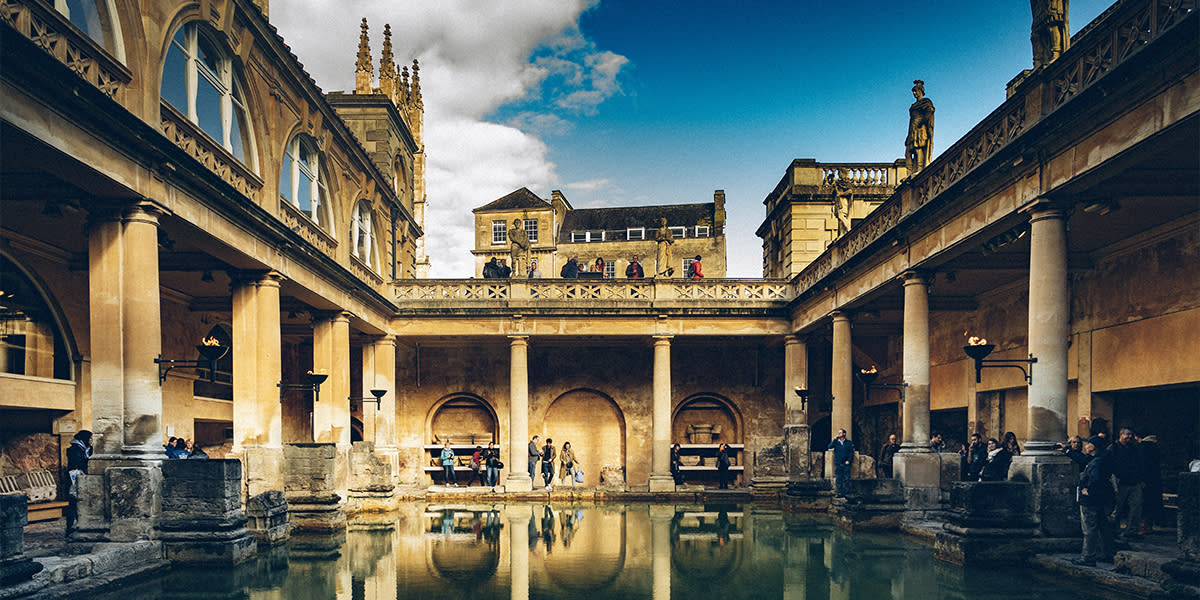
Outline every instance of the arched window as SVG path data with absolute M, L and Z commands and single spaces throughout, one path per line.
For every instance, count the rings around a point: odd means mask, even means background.
M 352 254 L 369 267 L 373 267 L 371 258 L 373 235 L 370 205 L 365 201 L 360 201 L 355 208 L 351 230 Z
M 199 25 L 192 23 L 180 28 L 171 42 L 164 67 L 160 94 L 163 98 L 243 163 L 247 163 L 247 152 L 252 146 L 251 131 L 240 80 L 227 54 Z
M 72 363 L 63 331 L 46 298 L 32 279 L 6 256 L 0 256 L 0 373 L 4 373 L 65 380 L 70 380 L 72 376 Z
M 123 46 L 117 25 L 116 14 L 111 0 L 53 0 L 55 9 L 100 46 L 120 61 L 124 62 Z
M 280 188 L 281 196 L 323 228 L 328 230 L 330 223 L 327 203 L 328 193 L 325 180 L 321 175 L 321 158 L 316 146 L 311 139 L 304 136 L 296 136 L 287 147 L 281 171 Z

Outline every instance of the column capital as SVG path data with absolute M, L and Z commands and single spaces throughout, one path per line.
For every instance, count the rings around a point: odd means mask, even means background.
M 656 346 L 661 345 L 670 345 L 671 341 L 676 336 L 670 335 L 653 335 L 652 338 Z
M 898 277 L 902 281 L 904 286 L 913 285 L 927 285 L 932 277 L 932 273 L 926 271 L 915 269 L 908 269 L 901 273 Z
M 395 347 L 397 344 L 396 337 L 391 334 L 383 334 L 385 335 L 374 336 L 371 342 L 375 345 L 385 345 Z
M 160 217 L 170 213 L 171 212 L 162 205 L 152 201 L 146 200 L 135 201 L 124 207 L 122 217 L 124 222 L 131 222 L 135 221 L 148 223 L 157 226 Z
M 514 334 L 505 336 L 510 340 L 510 344 L 517 345 L 527 345 L 530 338 L 530 335 L 520 334 Z
M 1031 221 L 1047 218 L 1066 218 L 1068 211 L 1068 206 L 1062 202 L 1048 197 L 1043 196 L 1035 199 L 1018 210 L 1018 212 L 1029 216 Z
M 829 313 L 829 315 L 833 321 L 851 321 L 851 315 L 849 312 L 842 310 L 836 310 Z

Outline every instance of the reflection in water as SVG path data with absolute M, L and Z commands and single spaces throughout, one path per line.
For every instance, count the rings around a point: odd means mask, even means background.
M 300 539 L 234 568 L 177 568 L 166 575 L 122 588 L 119 592 L 94 596 L 98 600 L 137 598 L 171 600 L 232 598 L 258 600 L 291 599 L 399 600 L 412 598 L 483 599 L 645 598 L 655 600 L 692 598 L 818 600 L 888 599 L 981 600 L 1023 598 L 1099 598 L 1055 586 L 1020 570 L 959 568 L 934 560 L 932 549 L 895 536 L 837 531 L 828 519 L 786 515 L 770 507 L 747 505 L 570 505 L 562 504 L 448 505 L 407 504 L 385 523 L 354 526 L 342 537 Z

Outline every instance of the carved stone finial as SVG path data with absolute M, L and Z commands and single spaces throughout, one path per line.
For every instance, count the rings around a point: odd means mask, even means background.
M 397 105 L 407 105 L 410 93 L 410 81 L 408 67 L 403 65 L 400 72 L 400 81 L 397 96 L 398 96 Z
M 371 92 L 371 88 L 373 69 L 370 56 L 367 19 L 364 17 L 361 22 L 361 32 L 356 61 L 355 93 L 368 94 Z
M 380 65 L 380 93 L 392 98 L 395 102 L 395 65 L 393 59 L 390 24 L 385 24 L 384 39 Z
M 412 66 L 412 84 L 410 93 L 412 102 L 414 106 L 419 107 L 423 106 L 420 84 L 419 71 L 419 64 L 417 59 L 414 59 Z

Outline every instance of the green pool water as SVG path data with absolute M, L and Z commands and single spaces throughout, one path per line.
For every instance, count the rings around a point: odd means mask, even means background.
M 436 505 L 405 503 L 397 513 L 353 522 L 347 532 L 335 537 L 298 538 L 236 567 L 181 567 L 93 596 L 96 600 L 145 599 L 436 599 L 691 599 L 695 598 L 819 600 L 880 599 L 943 600 L 1103 598 L 1010 566 L 960 568 L 934 559 L 932 548 L 898 536 L 837 530 L 828 519 L 792 515 L 758 505 L 558 504 Z

